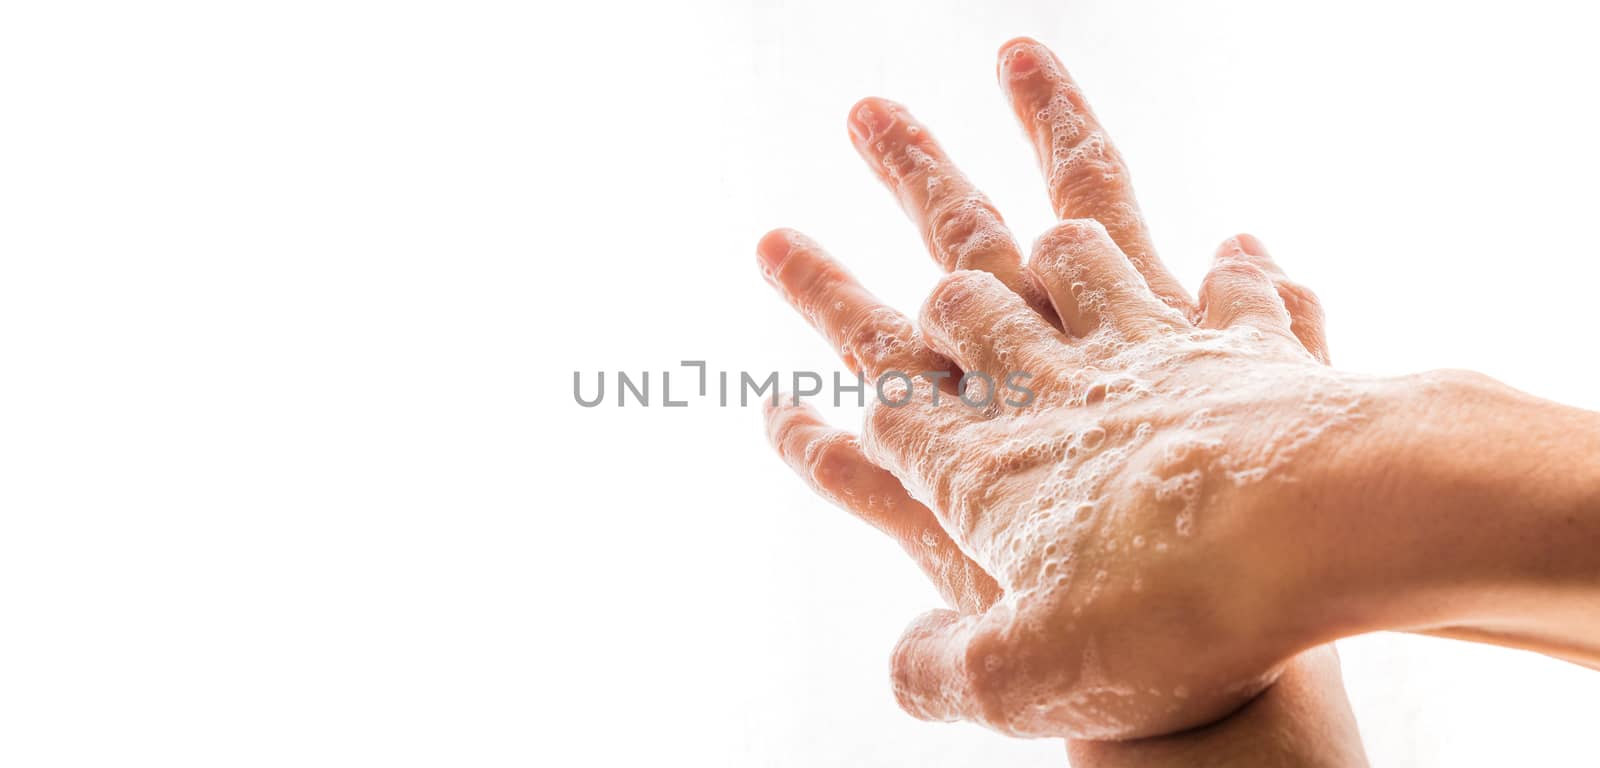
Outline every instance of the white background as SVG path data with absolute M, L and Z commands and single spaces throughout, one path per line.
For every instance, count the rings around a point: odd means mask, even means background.
M 897 712 L 885 681 L 887 652 L 905 622 L 938 600 L 891 543 L 810 495 L 765 448 L 756 408 L 578 408 L 571 395 L 573 371 L 658 371 L 703 358 L 716 370 L 836 370 L 830 353 L 759 279 L 752 244 L 770 226 L 795 225 L 822 240 L 882 296 L 911 311 L 938 277 L 915 234 L 847 145 L 844 115 L 857 97 L 879 93 L 910 104 L 1030 241 L 1051 219 L 1032 159 L 992 79 L 996 47 L 1018 33 L 1051 43 L 1076 74 L 1130 161 L 1161 252 L 1192 287 L 1221 238 L 1248 229 L 1326 300 L 1337 363 L 1368 372 L 1474 367 L 1549 398 L 1598 407 L 1594 346 L 1600 115 L 1594 107 L 1595 19 L 1575 4 L 951 2 L 681 4 L 395 2 L 143 3 L 12 2 L 0 7 L 0 756 L 5 765 L 1062 765 L 1060 743 L 1010 741 L 974 727 L 922 724 Z M 1591 765 L 1600 676 L 1526 654 L 1414 638 L 1372 637 L 1344 642 L 1347 681 L 1371 755 L 1380 766 Z

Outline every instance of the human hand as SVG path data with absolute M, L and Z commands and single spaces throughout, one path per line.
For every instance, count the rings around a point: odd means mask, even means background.
M 1206 308 L 1198 327 L 1153 296 L 1097 224 L 1069 221 L 1042 240 L 1031 264 L 1071 334 L 1055 329 L 988 273 L 960 271 L 945 279 L 924 308 L 919 335 L 908 322 L 874 300 L 803 235 L 779 231 L 761 244 L 775 281 L 799 310 L 874 380 L 890 371 L 980 371 L 1001 382 L 1012 371 L 1029 371 L 1036 398 L 1024 407 L 971 408 L 948 389 L 935 406 L 933 386 L 920 379 L 905 406 L 872 405 L 861 445 L 825 427 L 808 410 L 780 408 L 773 416 L 775 440 L 828 496 L 884 508 L 864 514 L 923 554 L 955 605 L 981 610 L 993 595 L 980 573 L 992 576 L 1005 597 L 981 613 L 933 612 L 912 627 L 895 654 L 896 691 L 908 711 L 932 719 L 966 718 L 1017 735 L 1123 738 L 1168 732 L 1214 720 L 1261 691 L 1295 650 L 1274 636 L 1278 604 L 1266 593 L 1287 565 L 1259 551 L 1252 520 L 1281 506 L 1284 486 L 1297 481 L 1321 434 L 1351 422 L 1370 381 L 1331 373 L 1297 342 L 1269 277 L 1266 254 L 1228 249 L 1201 291 Z M 934 512 L 896 495 L 895 478 Z
M 1213 720 L 1259 692 L 1297 648 L 1274 632 L 1272 594 L 1243 594 L 1236 585 L 1268 585 L 1284 564 L 1259 555 L 1251 517 L 1272 512 L 1323 432 L 1354 421 L 1363 392 L 1378 382 L 1328 372 L 1319 309 L 1313 295 L 1286 280 L 1256 240 L 1245 236 L 1225 243 L 1195 305 L 1154 256 L 1121 162 L 1059 63 L 1041 45 L 1021 39 L 1001 50 L 1001 78 L 1038 149 L 1058 212 L 1068 219 L 1040 240 L 1027 266 L 992 206 L 957 172 L 928 133 L 897 105 L 870 98 L 856 107 L 851 124 L 857 146 L 919 225 L 935 259 L 955 272 L 934 293 L 921 316 L 922 332 L 870 296 L 808 238 L 780 229 L 758 248 L 768 277 L 840 349 L 848 364 L 875 379 L 887 371 L 983 372 L 995 383 L 1024 370 L 1037 397 L 1025 407 L 967 408 L 947 384 L 937 406 L 934 386 L 921 380 L 905 407 L 873 406 L 862 444 L 800 407 L 777 408 L 770 416 L 774 441 L 819 490 L 897 537 L 962 612 L 933 612 L 911 627 L 895 655 L 896 690 L 904 707 L 921 717 L 973 719 L 1012 734 L 1123 738 L 1167 732 Z

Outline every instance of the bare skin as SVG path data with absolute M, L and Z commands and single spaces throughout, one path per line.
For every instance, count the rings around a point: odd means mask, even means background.
M 757 247 L 764 272 L 794 306 L 869 380 L 891 371 L 982 372 L 995 382 L 1023 370 L 1036 397 L 1026 404 L 969 408 L 950 383 L 916 379 L 905 406 L 873 405 L 859 441 L 792 403 L 769 411 L 770 432 L 781 453 L 823 494 L 894 536 L 933 579 L 954 609 L 930 612 L 912 624 L 894 653 L 894 688 L 904 709 L 922 718 L 971 720 L 1012 735 L 1125 740 L 1171 733 L 1217 721 L 1316 658 L 1295 656 L 1335 638 L 1378 629 L 1403 629 L 1513 645 L 1600 664 L 1600 416 L 1533 399 L 1471 374 L 1438 373 L 1391 379 L 1329 370 L 1320 309 L 1313 294 L 1288 280 L 1259 243 L 1246 235 L 1226 242 L 1194 302 L 1157 259 L 1132 195 L 1125 166 L 1061 65 L 1044 47 L 1024 38 L 1001 48 L 999 77 L 1038 154 L 1061 223 L 1039 239 L 1026 263 L 998 214 L 902 107 L 870 98 L 851 111 L 856 148 L 901 201 L 947 276 L 914 324 L 874 299 L 812 241 L 790 230 L 773 231 Z
M 1131 741 L 1072 740 L 1066 743 L 1070 764 L 1082 768 L 1238 768 L 1358 768 L 1368 765 L 1353 713 L 1343 692 L 1338 657 L 1330 645 L 1298 655 L 1273 685 L 1241 709 L 1221 721 L 1181 733 Z
M 1035 401 L 1020 408 L 972 409 L 949 392 L 935 406 L 931 384 L 922 383 L 904 407 L 873 407 L 862 442 L 863 457 L 887 470 L 928 505 L 965 555 L 1000 585 L 1004 597 L 981 613 L 933 612 L 917 623 L 896 653 L 896 691 L 907 710 L 930 719 L 972 719 L 1013 735 L 1124 738 L 1170 732 L 1213 720 L 1262 691 L 1296 650 L 1273 641 L 1272 594 L 1229 594 L 1228 584 L 1268 584 L 1274 576 L 1233 555 L 1251 547 L 1252 517 L 1280 483 L 1298 482 L 1294 464 L 1336 420 L 1348 420 L 1382 383 L 1333 375 L 1295 340 L 1266 272 L 1241 255 L 1229 258 L 1203 289 L 1211 309 L 1199 328 L 1151 294 L 1102 228 L 1091 221 L 1064 223 L 1042 240 L 1031 263 L 1072 335 L 1057 330 L 987 272 L 958 271 L 945 279 L 924 308 L 920 335 L 889 310 L 866 299 L 811 242 L 787 232 L 763 244 L 775 278 L 786 294 L 875 380 L 887 371 L 979 370 L 998 382 L 1014 371 L 1030 371 Z M 819 485 L 837 471 L 820 458 Z M 1107 296 L 1092 305 L 1078 297 Z

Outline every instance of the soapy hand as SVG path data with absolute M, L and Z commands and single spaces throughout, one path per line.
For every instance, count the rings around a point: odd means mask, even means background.
M 1330 447 L 1323 435 L 1361 423 L 1364 397 L 1385 383 L 1328 370 L 1320 309 L 1313 295 L 1287 279 L 1256 239 L 1242 235 L 1224 243 L 1195 303 L 1155 257 L 1119 156 L 1060 64 L 1044 47 L 1024 38 L 1002 48 L 999 77 L 1038 154 L 1061 223 L 1040 238 L 1027 262 L 992 205 L 956 170 L 925 128 L 897 105 L 873 98 L 856 105 L 849 124 L 857 148 L 899 199 L 948 275 L 929 298 L 916 324 L 876 300 L 811 240 L 791 230 L 774 230 L 757 247 L 764 275 L 886 397 L 871 404 L 861 439 L 824 425 L 808 407 L 787 401 L 769 410 L 769 433 L 782 455 L 823 494 L 897 538 L 956 609 L 930 612 L 910 626 L 893 655 L 893 684 L 902 707 L 924 719 L 969 719 L 1012 735 L 1120 739 L 1172 732 L 1218 719 L 1262 691 L 1303 644 L 1277 629 L 1294 563 L 1290 552 L 1264 551 L 1251 532 L 1263 516 L 1279 514 Z M 1027 387 L 1028 399 L 995 385 L 1008 380 Z
M 1358 420 L 1362 396 L 1376 382 L 1335 374 L 1302 347 L 1273 285 L 1271 261 L 1233 241 L 1201 290 L 1203 310 L 1197 325 L 1154 296 L 1099 224 L 1070 220 L 1042 238 L 1029 264 L 1067 330 L 1057 329 L 989 273 L 961 270 L 946 277 L 924 306 L 919 328 L 871 298 L 811 241 L 793 232 L 776 232 L 761 243 L 769 269 L 783 293 L 873 381 L 893 371 L 981 372 L 995 382 L 1025 371 L 1033 400 L 1020 408 L 988 394 L 986 381 L 938 397 L 926 376 L 899 393 L 900 378 L 885 378 L 885 400 L 872 403 L 860 442 L 822 426 L 807 408 L 781 405 L 772 415 L 775 442 L 824 492 L 881 524 L 930 561 L 953 602 L 971 612 L 934 611 L 911 628 L 894 656 L 896 691 L 907 710 L 929 719 L 972 719 L 1014 735 L 1120 738 L 1167 732 L 1218 718 L 1261 690 L 1295 649 L 1273 642 L 1274 560 L 1252 551 L 1253 517 L 1277 512 L 1284 487 L 1300 481 L 1323 433 Z M 896 494 L 895 479 L 926 509 Z

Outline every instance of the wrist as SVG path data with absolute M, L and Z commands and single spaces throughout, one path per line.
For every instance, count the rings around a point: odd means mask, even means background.
M 1343 689 L 1337 654 L 1331 645 L 1302 653 L 1287 664 L 1281 677 L 1252 701 L 1218 722 L 1175 734 L 1123 742 L 1069 741 L 1067 747 L 1071 765 L 1083 768 L 1141 768 L 1254 765 L 1287 765 L 1341 768 L 1367 765 L 1358 728 Z

